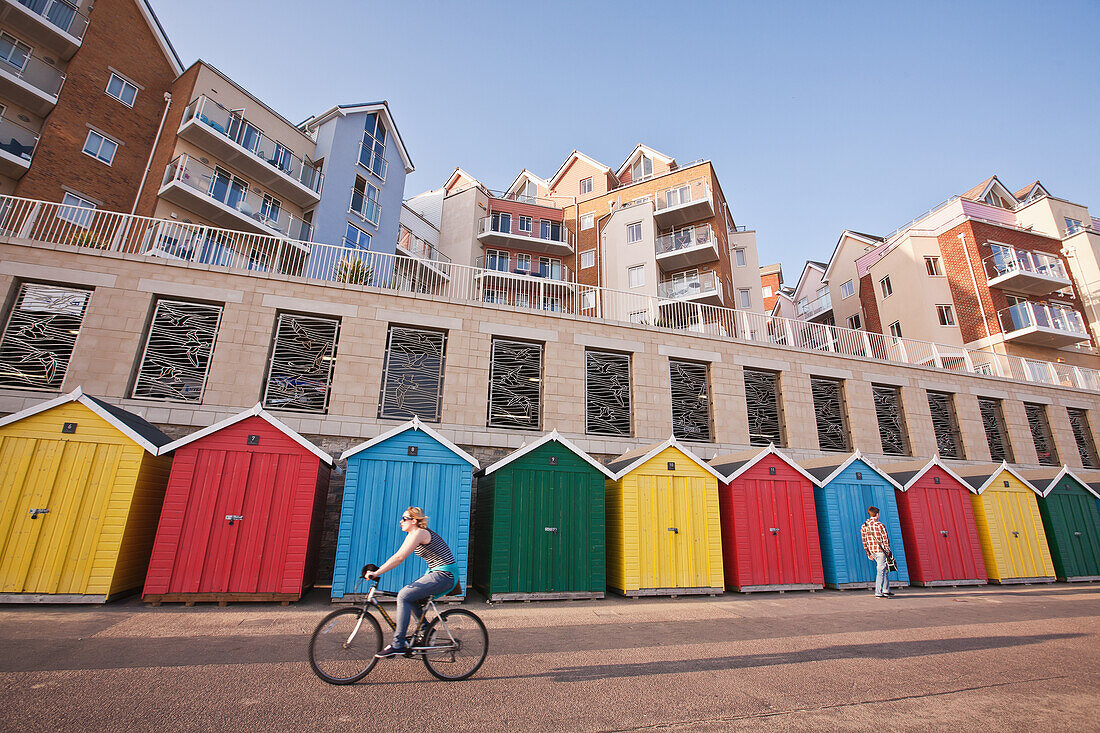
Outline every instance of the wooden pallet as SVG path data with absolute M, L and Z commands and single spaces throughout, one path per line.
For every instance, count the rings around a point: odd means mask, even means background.
M 523 593 L 517 592 L 515 593 L 500 593 L 492 594 L 489 599 L 491 602 L 506 601 L 521 601 L 525 602 L 547 600 L 582 600 L 601 599 L 605 597 L 605 592 L 539 592 Z
M 790 590 L 806 590 L 813 592 L 824 587 L 819 584 L 773 584 L 771 585 L 765 585 L 743 586 L 737 589 L 742 593 L 765 592 L 777 591 L 781 593 Z
M 990 578 L 988 583 L 1005 585 L 1012 584 L 1028 584 L 1051 583 L 1056 582 L 1056 578 L 1051 576 L 1042 576 L 1044 577 L 1010 578 L 997 580 Z
M 707 595 L 714 596 L 723 594 L 726 588 L 720 587 L 690 587 L 688 588 L 650 588 L 626 591 L 615 589 L 615 592 L 619 593 L 629 598 L 635 598 L 651 596 L 663 596 L 676 597 L 682 595 Z
M 989 581 L 980 579 L 965 579 L 963 580 L 940 580 L 923 582 L 911 581 L 913 586 L 932 587 L 948 587 L 971 586 L 986 585 Z
M 875 584 L 872 580 L 867 582 L 860 582 L 836 584 L 825 583 L 825 587 L 837 590 L 866 589 L 873 589 Z M 909 583 L 903 583 L 890 581 L 890 588 L 902 588 L 909 587 Z
M 154 607 L 159 606 L 163 603 L 182 603 L 189 608 L 197 603 L 216 602 L 219 607 L 224 607 L 231 603 L 270 602 L 278 602 L 284 606 L 301 598 L 301 594 L 285 593 L 170 593 L 166 594 L 148 594 L 143 596 L 144 601 Z

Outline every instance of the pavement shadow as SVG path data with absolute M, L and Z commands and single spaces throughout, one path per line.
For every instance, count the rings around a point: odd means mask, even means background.
M 568 667 L 559 668 L 536 674 L 478 678 L 483 679 L 504 679 L 549 678 L 557 682 L 580 682 L 706 671 L 720 671 L 846 659 L 871 659 L 890 660 L 971 651 L 1008 648 L 1083 637 L 1087 635 L 1076 633 L 1063 633 L 1023 636 L 996 636 L 839 645 L 792 652 L 689 659 L 660 662 L 626 663 Z

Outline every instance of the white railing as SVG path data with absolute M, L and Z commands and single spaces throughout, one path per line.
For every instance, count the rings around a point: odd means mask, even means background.
M 244 274 L 272 274 L 320 285 L 330 282 L 376 288 L 453 303 L 487 302 L 501 307 L 534 308 L 567 318 L 593 317 L 786 347 L 1033 382 L 1100 392 L 1100 372 L 1085 368 L 903 338 L 710 305 L 539 278 L 509 278 L 506 285 L 499 285 L 501 278 L 485 277 L 485 269 L 449 263 L 425 269 L 409 258 L 337 245 L 315 243 L 0 195 L 0 235 L 10 241 L 33 246 L 70 245 L 88 254 L 121 253 L 166 259 L 182 266 L 218 267 Z
M 547 226 L 543 227 L 544 220 L 531 217 L 531 231 L 524 231 L 520 229 L 519 215 L 512 214 L 505 217 L 482 217 L 479 221 L 478 235 L 493 233 L 505 234 L 563 245 L 572 248 L 572 234 L 563 222 L 549 221 Z
M 286 237 L 308 241 L 311 236 L 311 225 L 288 213 L 277 198 L 265 196 L 256 189 L 242 186 L 240 180 L 209 167 L 183 153 L 167 166 L 162 186 L 178 182 L 250 219 Z
M 63 0 L 18 0 L 19 3 L 47 20 L 53 25 L 62 31 L 78 39 L 82 39 L 88 24 L 88 18 L 70 3 Z
M 38 134 L 10 120 L 6 117 L 0 115 L 0 148 L 17 158 L 30 162 L 39 139 Z
M 717 249 L 718 243 L 710 224 L 688 227 L 656 237 L 655 250 L 657 256 L 684 249 L 709 246 Z
M 655 207 L 657 212 L 708 199 L 712 196 L 707 179 L 698 178 L 657 191 L 655 197 Z
M 987 276 L 990 280 L 1015 272 L 1026 273 L 1065 280 L 1069 279 L 1062 263 L 1058 257 L 1040 252 L 1003 247 L 983 260 Z
M 15 56 L 10 60 L 4 59 L 0 61 L 0 70 L 18 78 L 49 96 L 54 97 L 58 96 L 66 78 L 64 73 L 36 56 L 28 55 L 21 57 Z M 22 64 L 15 62 L 21 58 Z
M 831 294 L 826 293 L 810 301 L 803 306 L 799 306 L 799 313 L 800 317 L 808 319 L 812 318 L 832 308 L 831 301 Z
M 677 300 L 715 294 L 721 294 L 721 283 L 715 272 L 704 272 L 702 273 L 660 282 L 658 286 L 658 298 Z
M 399 233 L 398 244 L 399 246 L 414 256 L 433 261 L 445 262 L 450 263 L 452 259 L 425 240 L 412 234 L 409 230 L 402 226 Z
M 194 118 L 271 166 L 286 176 L 316 193 L 321 192 L 324 177 L 311 161 L 304 160 L 290 151 L 287 147 L 265 135 L 256 125 L 205 96 L 200 94 L 185 110 L 181 126 Z
M 520 277 L 528 277 L 541 278 L 564 282 L 573 282 L 573 274 L 569 267 L 563 265 L 560 260 L 535 257 L 508 257 L 489 254 L 475 259 L 475 267 L 483 270 L 487 273 L 506 273 Z
M 1033 327 L 1050 329 L 1087 338 L 1087 331 L 1080 313 L 1071 308 L 1052 306 L 1028 301 L 1024 301 L 1000 310 L 998 314 L 1002 330 L 1007 334 L 1027 328 Z

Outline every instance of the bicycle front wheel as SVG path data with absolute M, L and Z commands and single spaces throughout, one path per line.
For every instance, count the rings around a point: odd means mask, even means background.
M 464 609 L 451 609 L 442 612 L 431 624 L 425 636 L 425 647 L 430 647 L 423 652 L 423 662 L 433 675 L 442 680 L 461 680 L 469 678 L 478 670 L 486 658 L 488 649 L 488 636 L 486 628 L 478 616 Z
M 359 608 L 343 608 L 330 613 L 319 623 L 310 640 L 309 647 L 309 661 L 314 672 L 325 682 L 336 685 L 343 685 L 355 683 L 367 675 L 378 661 L 374 655 L 381 649 L 382 635 L 378 622 L 372 615 Z

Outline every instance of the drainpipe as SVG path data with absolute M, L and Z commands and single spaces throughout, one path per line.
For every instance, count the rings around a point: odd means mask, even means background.
M 970 254 L 966 244 L 964 232 L 957 235 L 963 248 L 969 272 L 972 282 L 973 290 L 977 298 L 980 311 L 982 316 L 983 324 L 987 339 L 991 338 L 987 317 L 982 299 L 979 292 L 975 274 L 972 264 Z
M 1092 315 L 1092 322 L 1097 324 L 1098 320 L 1096 308 L 1093 301 L 1086 301 L 1085 293 L 1075 289 L 1075 294 L 1078 294 L 1078 299 L 1088 310 Z M 1080 261 L 1076 253 L 1074 245 L 1063 245 L 1061 252 L 1063 255 L 1076 261 L 1078 270 L 1081 271 Z M 1095 332 L 1092 335 L 1094 340 L 1094 344 L 1100 345 L 1100 339 Z M 1070 273 L 1072 277 L 1072 268 Z
M 140 199 L 141 194 L 151 167 L 152 162 L 163 128 L 172 100 L 171 93 L 164 92 L 165 106 L 162 116 L 150 153 L 149 158 L 140 183 L 137 192 L 130 215 L 134 215 Z

